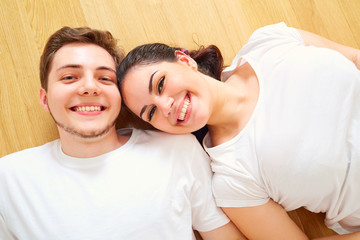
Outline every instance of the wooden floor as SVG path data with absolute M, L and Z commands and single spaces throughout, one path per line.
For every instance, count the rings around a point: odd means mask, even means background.
M 38 68 L 39 58 L 46 39 L 56 30 L 65 25 L 74 27 L 85 26 L 110 30 L 119 40 L 119 45 L 127 51 L 140 44 L 150 42 L 162 42 L 181 47 L 193 49 L 201 45 L 215 44 L 222 50 L 226 64 L 230 64 L 233 57 L 246 42 L 253 31 L 262 26 L 283 21 L 290 26 L 311 31 L 343 44 L 358 48 L 360 47 L 360 0 L 162 0 L 0 0 L 0 157 L 13 152 L 45 143 L 58 137 L 55 126 L 50 116 L 39 105 L 39 79 Z M 289 213 L 295 221 L 310 237 L 324 236 L 334 233 L 322 225 L 323 215 L 310 213 L 302 209 Z M 125 122 L 118 125 L 123 127 Z

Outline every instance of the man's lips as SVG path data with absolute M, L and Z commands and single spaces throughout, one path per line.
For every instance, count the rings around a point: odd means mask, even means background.
M 84 105 L 80 106 L 76 106 L 69 108 L 73 111 L 78 112 L 88 112 L 103 111 L 107 108 L 106 107 L 98 105 Z

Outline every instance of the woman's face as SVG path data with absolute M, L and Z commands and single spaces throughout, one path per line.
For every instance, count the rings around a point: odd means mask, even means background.
M 156 128 L 163 131 L 175 134 L 180 134 L 189 133 L 198 130 L 206 124 L 210 116 L 211 96 L 208 90 L 207 80 L 203 74 L 197 71 L 197 67 L 195 61 L 187 56 L 180 56 L 176 62 L 162 62 L 145 65 L 138 65 L 132 68 L 126 75 L 123 81 L 122 88 L 124 102 L 130 110 L 146 122 L 148 122 Z

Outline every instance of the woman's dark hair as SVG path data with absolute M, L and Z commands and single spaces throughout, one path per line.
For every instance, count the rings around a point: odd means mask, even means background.
M 135 48 L 129 52 L 118 67 L 117 70 L 117 78 L 119 86 L 120 92 L 121 90 L 122 82 L 129 70 L 138 65 L 146 65 L 160 62 L 164 61 L 169 62 L 173 62 L 177 61 L 175 50 L 181 50 L 181 48 L 177 48 L 171 47 L 165 44 L 159 43 L 153 43 L 151 44 L 147 44 L 141 45 Z M 206 48 L 202 46 L 197 50 L 194 50 L 189 53 L 190 57 L 194 59 L 198 66 L 199 71 L 220 81 L 220 76 L 223 69 L 223 58 L 219 49 L 215 45 L 211 45 Z
M 173 62 L 177 61 L 177 59 L 175 51 L 178 50 L 185 52 L 180 48 L 171 47 L 165 44 L 159 43 L 154 43 L 148 44 L 141 45 L 135 48 L 129 52 L 120 64 L 117 69 L 117 79 L 120 91 L 122 96 L 123 96 L 122 90 L 121 86 L 126 75 L 133 67 L 140 65 L 147 65 L 162 62 L 164 61 L 169 62 Z M 196 61 L 198 67 L 198 71 L 214 78 L 220 80 L 221 73 L 223 69 L 223 58 L 221 52 L 215 45 L 211 45 L 207 47 L 201 46 L 198 50 L 194 50 L 189 53 L 190 57 Z M 207 131 L 207 126 L 195 132 L 194 134 L 200 142 Z

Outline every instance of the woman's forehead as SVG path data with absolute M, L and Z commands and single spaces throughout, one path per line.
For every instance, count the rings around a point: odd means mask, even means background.
M 137 81 L 139 83 L 144 81 L 148 84 L 152 76 L 160 74 L 167 74 L 180 69 L 177 69 L 177 66 L 180 66 L 177 61 L 173 62 L 164 61 L 160 62 L 144 64 L 138 64 L 134 66 L 129 70 L 124 79 L 124 84 L 130 79 L 136 78 L 137 79 L 141 78 L 141 81 Z

